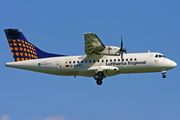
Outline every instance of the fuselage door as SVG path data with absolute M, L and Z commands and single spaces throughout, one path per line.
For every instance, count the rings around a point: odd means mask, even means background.
M 59 71 L 61 67 L 60 61 L 57 61 L 56 64 L 56 70 Z

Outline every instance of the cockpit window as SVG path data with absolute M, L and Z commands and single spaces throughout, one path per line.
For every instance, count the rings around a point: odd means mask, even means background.
M 163 54 L 162 57 L 166 58 Z
M 163 58 L 161 57 L 166 58 L 164 55 L 158 54 L 160 55 L 156 54 L 155 57 L 158 58 Z
M 163 57 L 161 56 L 163 55 L 159 55 L 159 58 Z

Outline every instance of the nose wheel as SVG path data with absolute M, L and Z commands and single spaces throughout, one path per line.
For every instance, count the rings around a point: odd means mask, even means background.
M 164 78 L 166 78 L 166 75 L 164 74 L 161 76 Z
M 100 71 L 94 75 L 94 79 L 95 79 L 97 84 L 100 85 L 102 84 L 102 81 L 105 76 L 104 75 L 102 71 Z

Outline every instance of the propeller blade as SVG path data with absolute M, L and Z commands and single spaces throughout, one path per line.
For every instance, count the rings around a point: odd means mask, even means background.
M 121 59 L 123 59 L 123 52 L 121 50 Z
M 123 45 L 122 39 L 122 35 L 121 37 L 121 43 L 119 52 L 119 56 L 123 53 L 121 53 Z
M 121 37 L 121 46 L 120 50 L 121 60 L 123 60 L 123 54 L 124 50 L 123 48 L 123 44 L 122 35 Z M 122 61 L 121 65 L 123 65 L 123 61 Z
M 119 51 L 119 55 L 121 55 L 121 59 L 123 60 L 123 52 L 127 53 L 126 49 L 123 48 L 123 44 L 122 35 L 121 38 L 121 47 Z M 122 63 L 123 65 L 123 62 Z
M 122 37 L 121 35 L 121 50 L 123 48 L 123 44 Z

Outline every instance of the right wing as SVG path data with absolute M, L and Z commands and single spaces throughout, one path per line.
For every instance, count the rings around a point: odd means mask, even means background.
M 85 33 L 84 35 L 85 41 L 84 46 L 86 55 L 88 56 L 94 53 L 97 54 L 101 55 L 98 53 L 102 51 L 106 48 L 105 47 L 104 45 L 95 33 Z

